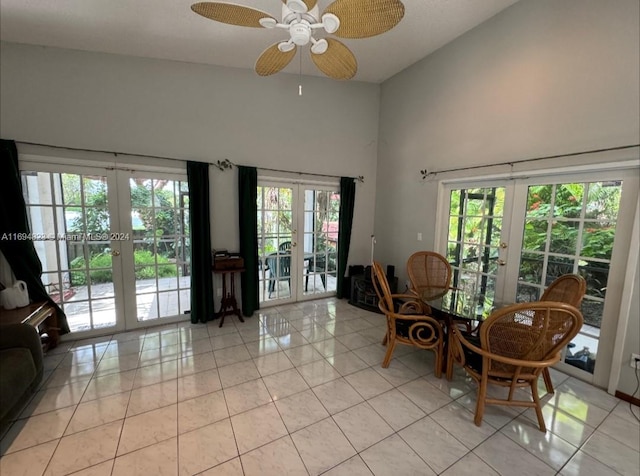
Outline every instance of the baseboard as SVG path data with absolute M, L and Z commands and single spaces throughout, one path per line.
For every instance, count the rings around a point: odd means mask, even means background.
M 615 397 L 632 404 L 640 407 L 640 399 L 619 391 L 615 391 Z

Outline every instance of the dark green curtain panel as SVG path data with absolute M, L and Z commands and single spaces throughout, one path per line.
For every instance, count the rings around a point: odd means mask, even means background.
M 42 265 L 31 240 L 15 240 L 10 238 L 12 234 L 17 233 L 29 234 L 30 232 L 19 169 L 17 148 L 14 141 L 6 140 L 0 140 L 0 249 L 5 257 L 17 279 L 26 282 L 30 299 L 33 302 L 48 301 L 56 307 L 60 329 L 60 334 L 70 333 L 66 316 L 57 304 L 50 299 L 41 279 Z M 5 234 L 10 239 L 2 239 Z
M 209 189 L 209 164 L 189 161 L 187 167 L 189 194 L 189 220 L 191 255 L 191 323 L 204 323 L 214 319 L 213 287 L 212 270 Z
M 245 264 L 245 272 L 241 274 L 242 297 L 242 311 L 245 316 L 251 316 L 259 307 L 258 243 L 257 234 L 257 169 L 253 167 L 238 166 L 239 192 L 239 218 L 240 252 Z
M 341 177 L 340 182 L 340 197 L 338 249 L 337 289 L 337 297 L 341 299 L 344 297 L 345 278 L 344 278 L 347 266 L 351 237 L 354 209 L 356 185 L 354 179 L 349 177 Z

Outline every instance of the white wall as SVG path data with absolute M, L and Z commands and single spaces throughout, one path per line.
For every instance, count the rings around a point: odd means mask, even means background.
M 303 97 L 298 97 L 298 76 L 282 74 L 263 79 L 251 71 L 166 61 L 3 43 L 0 54 L 0 134 L 2 138 L 80 148 L 164 156 L 211 162 L 226 158 L 237 164 L 341 176 L 365 176 L 365 183 L 357 185 L 356 204 L 350 263 L 361 263 L 369 257 L 376 175 L 379 86 L 360 82 L 340 82 L 314 77 L 302 77 Z M 211 170 L 213 246 L 233 250 L 238 248 L 237 213 L 237 172 Z
M 375 230 L 377 239 L 376 258 L 385 263 L 395 264 L 402 279 L 407 256 L 419 249 L 433 249 L 438 178 L 422 181 L 419 171 L 425 168 L 432 171 L 521 160 L 529 158 L 640 143 L 639 4 L 637 0 L 606 2 L 595 0 L 538 0 L 519 2 L 384 83 L 381 90 L 378 172 Z M 590 157 L 574 157 L 569 159 L 535 163 L 529 167 L 575 165 L 592 161 Z M 509 167 L 495 167 L 447 175 L 472 177 L 493 172 L 509 172 Z M 630 347 L 640 349 L 640 338 L 636 332 Z M 423 234 L 424 242 L 416 241 L 418 231 Z M 637 160 L 638 148 L 629 153 Z M 611 154 L 612 158 L 620 159 L 620 154 Z M 637 311 L 630 319 L 638 319 Z

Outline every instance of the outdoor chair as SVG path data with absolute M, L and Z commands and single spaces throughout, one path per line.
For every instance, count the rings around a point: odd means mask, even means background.
M 279 245 L 278 250 L 280 252 L 290 253 L 291 251 L 292 245 L 291 241 L 286 241 L 284 242 L 283 242 Z
M 291 290 L 290 280 L 291 274 L 291 256 L 278 253 L 273 253 L 268 255 L 265 261 L 267 269 L 269 270 L 269 274 L 268 297 L 271 298 L 272 294 L 275 290 L 276 284 L 282 281 L 286 281 Z
M 577 334 L 583 322 L 583 317 L 578 309 L 570 305 L 559 302 L 548 301 L 515 304 L 495 311 L 483 322 L 479 329 L 479 343 L 474 336 L 464 336 L 460 330 L 454 327 L 448 357 L 461 366 L 478 384 L 478 389 L 474 424 L 481 426 L 486 404 L 529 407 L 535 409 L 540 430 L 546 432 L 537 386 L 538 377 L 544 370 L 560 361 L 562 348 Z M 504 398 L 495 398 L 488 395 L 489 384 L 508 388 L 508 396 Z M 515 399 L 517 389 L 530 387 L 532 400 Z
M 310 256 L 307 260 L 305 283 L 305 293 L 308 289 L 309 275 L 312 273 L 318 273 L 319 275 L 324 289 L 327 290 L 326 277 L 326 273 L 329 272 L 335 271 L 335 248 L 331 247 L 327 249 L 328 255 L 323 254 L 325 253 Z
M 385 314 L 387 322 L 387 330 L 383 344 L 387 344 L 387 350 L 382 364 L 382 368 L 387 368 L 391 360 L 396 344 L 410 345 L 421 349 L 432 350 L 435 354 L 435 365 L 434 372 L 436 377 L 441 377 L 444 342 L 442 326 L 437 320 L 430 316 L 424 314 L 425 308 L 422 302 L 412 294 L 392 294 L 386 277 L 380 264 L 374 261 L 372 268 L 372 280 L 379 299 L 378 308 Z
M 583 298 L 586 292 L 586 281 L 582 276 L 575 274 L 565 274 L 554 280 L 546 289 L 540 299 L 540 301 L 552 301 L 563 302 L 573 306 L 579 309 Z M 547 367 L 543 372 L 543 377 L 546 389 L 548 393 L 553 394 L 554 390 L 549 370 Z

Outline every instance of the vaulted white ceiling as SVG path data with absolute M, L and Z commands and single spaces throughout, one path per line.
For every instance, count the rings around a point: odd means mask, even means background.
M 192 12 L 190 6 L 196 0 L 0 0 L 0 39 L 4 41 L 171 60 L 253 69 L 256 60 L 265 48 L 285 38 L 285 31 L 233 26 L 206 19 Z M 378 83 L 387 79 L 511 5 L 518 0 L 403 0 L 406 15 L 397 27 L 379 36 L 365 39 L 342 40 L 354 53 L 358 62 L 358 72 L 354 80 Z M 309 59 L 308 46 L 303 48 L 302 65 L 296 57 L 284 72 L 295 73 L 322 76 Z M 235 0 L 232 2 L 259 9 L 280 18 L 281 0 Z M 319 0 L 320 12 L 330 4 L 332 0 Z

